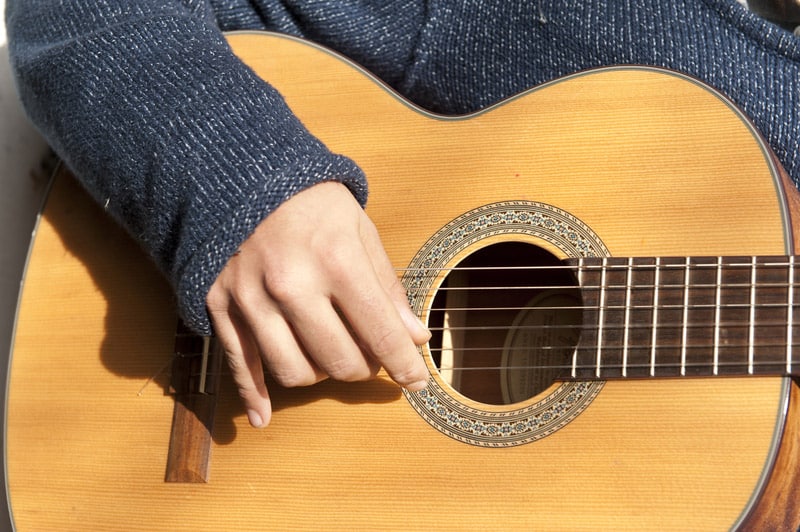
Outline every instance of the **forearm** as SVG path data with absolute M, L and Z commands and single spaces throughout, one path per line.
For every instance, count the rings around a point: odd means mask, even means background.
M 135 2 L 77 1 L 64 8 L 56 1 L 9 0 L 7 13 L 12 61 L 24 104 L 39 129 L 96 198 L 143 244 L 175 286 L 183 315 L 196 330 L 209 331 L 204 304 L 206 292 L 230 256 L 265 216 L 296 192 L 323 180 L 343 180 L 363 203 L 366 192 L 363 176 L 349 160 L 332 155 L 298 123 L 279 95 L 234 57 L 203 4 L 188 8 L 182 2 L 154 1 Z

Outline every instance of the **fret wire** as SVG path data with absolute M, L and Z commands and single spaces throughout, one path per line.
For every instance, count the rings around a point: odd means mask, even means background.
M 651 341 L 652 347 L 650 353 L 650 375 L 654 377 L 656 358 L 656 353 L 655 346 L 657 341 L 658 317 L 659 290 L 660 270 L 660 258 L 656 258 L 655 264 L 656 268 L 654 274 L 653 303 Z
M 577 376 L 577 355 L 578 351 L 576 349 L 573 354 L 572 367 L 572 376 L 575 377 Z M 577 277 L 578 284 L 581 285 L 583 284 L 583 270 L 579 269 Z M 584 259 L 580 258 L 578 262 L 579 266 L 583 266 Z
M 596 367 L 596 376 L 600 377 L 601 365 L 602 349 L 601 349 L 603 334 L 603 322 L 606 291 L 605 292 L 607 270 L 605 267 L 601 271 L 601 275 L 600 286 L 601 284 L 598 306 L 598 325 L 597 336 Z M 604 266 L 607 264 L 607 258 L 603 257 L 602 262 Z
M 688 320 L 689 306 L 691 261 L 690 257 L 686 257 L 684 265 L 684 280 L 682 324 L 681 349 L 681 363 L 680 374 L 685 377 L 686 371 L 687 350 L 688 332 Z
M 623 376 L 627 376 L 628 361 L 629 351 L 628 352 L 629 344 L 630 321 L 632 290 L 632 272 L 633 258 L 629 257 L 627 262 L 629 267 L 626 273 L 626 288 L 625 311 L 624 315 L 625 325 L 623 333 L 623 355 L 622 372 Z
M 750 320 L 748 331 L 749 344 L 748 351 L 748 373 L 753 375 L 753 369 L 755 344 L 755 322 L 756 300 L 756 281 L 757 271 L 756 267 L 757 263 L 757 259 L 754 255 L 751 260 L 750 285 L 750 305 L 749 314 Z
M 787 297 L 787 322 L 786 345 L 786 373 L 792 374 L 793 352 L 792 342 L 793 340 L 793 317 L 794 295 L 794 279 L 795 257 L 790 255 L 789 262 L 789 277 L 788 281 L 789 285 Z

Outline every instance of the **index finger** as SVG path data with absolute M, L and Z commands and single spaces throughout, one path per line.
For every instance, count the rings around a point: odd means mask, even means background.
M 368 256 L 378 280 L 394 304 L 413 340 L 416 345 L 422 345 L 430 339 L 431 333 L 414 313 L 410 307 L 407 293 L 405 288 L 398 278 L 397 272 L 391 262 L 382 244 L 376 228 L 371 221 L 367 224 L 361 224 L 361 238 Z
M 360 343 L 376 361 L 380 363 L 395 382 L 411 391 L 416 391 L 426 387 L 429 376 L 429 372 L 413 338 L 395 303 L 381 281 L 370 260 L 356 261 L 348 278 L 339 283 L 333 295 L 334 302 L 344 316 Z

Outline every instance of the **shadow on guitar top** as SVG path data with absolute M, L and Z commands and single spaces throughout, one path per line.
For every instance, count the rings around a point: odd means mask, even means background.
M 57 171 L 42 216 L 53 229 L 68 255 L 63 261 L 77 260 L 83 267 L 78 269 L 51 263 L 48 268 L 63 268 L 64 282 L 98 292 L 104 305 L 96 304 L 83 308 L 73 306 L 74 311 L 98 315 L 86 335 L 102 336 L 99 356 L 104 367 L 113 374 L 141 382 L 141 393 L 152 393 L 151 388 L 156 386 L 165 394 L 170 394 L 170 370 L 178 320 L 171 288 L 165 278 L 131 237 L 103 211 L 102 207 L 90 197 L 63 164 Z M 387 403 L 397 400 L 401 393 L 400 389 L 386 378 L 357 383 L 322 382 L 310 387 L 285 389 L 267 378 L 274 412 L 326 399 L 347 403 L 358 403 L 367 398 L 374 403 Z M 220 397 L 215 418 L 214 441 L 218 444 L 230 444 L 236 437 L 234 418 L 246 415 L 237 398 L 225 400 L 224 396 L 236 394 L 232 378 L 223 363 Z M 84 278 L 73 280 L 77 270 Z

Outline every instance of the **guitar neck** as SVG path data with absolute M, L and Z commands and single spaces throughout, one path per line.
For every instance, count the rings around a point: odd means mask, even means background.
M 583 259 L 572 261 L 583 301 L 583 325 L 579 342 L 572 361 L 570 377 L 580 379 L 737 375 L 798 375 L 800 371 L 800 334 L 796 331 L 800 313 L 795 311 L 799 265 L 795 257 L 754 256 L 745 257 L 611 258 Z

